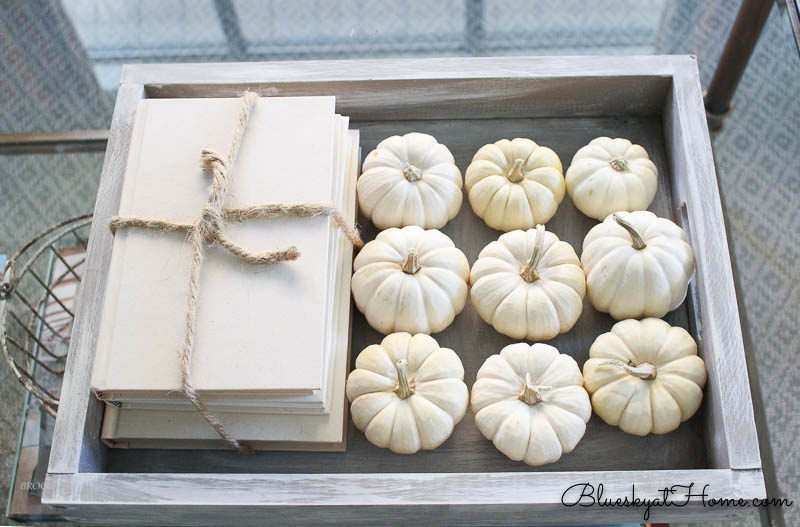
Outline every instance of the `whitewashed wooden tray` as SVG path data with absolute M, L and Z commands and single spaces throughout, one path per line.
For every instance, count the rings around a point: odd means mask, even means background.
M 753 500 L 765 494 L 733 277 L 695 57 L 689 56 L 549 57 L 155 65 L 124 67 L 95 212 L 86 271 L 70 351 L 43 500 L 76 521 L 133 524 L 281 524 L 294 525 L 377 524 L 518 525 L 536 523 L 600 523 L 643 520 L 644 507 L 567 507 L 561 502 L 564 491 L 578 483 L 604 484 L 603 499 L 627 498 L 661 498 L 665 486 L 694 484 L 695 493 L 705 488 L 709 498 Z M 566 167 L 576 150 L 596 136 L 627 137 L 648 149 L 660 172 L 659 190 L 651 210 L 684 226 L 696 252 L 697 272 L 685 304 L 665 318 L 692 331 L 710 373 L 702 411 L 671 434 L 641 438 L 628 435 L 594 417 L 577 449 L 554 464 L 534 469 L 508 460 L 480 435 L 469 413 L 440 449 L 407 457 L 372 447 L 350 423 L 347 453 L 263 453 L 246 457 L 228 451 L 120 450 L 105 448 L 98 439 L 103 409 L 90 393 L 89 380 L 111 245 L 106 219 L 116 213 L 137 101 L 144 97 L 235 97 L 247 88 L 268 95 L 336 95 L 338 112 L 352 117 L 352 127 L 360 129 L 364 155 L 386 136 L 414 130 L 431 133 L 451 149 L 462 172 L 479 146 L 501 138 L 528 137 L 557 151 Z M 435 338 L 461 355 L 470 387 L 482 361 L 511 341 L 485 325 L 469 304 L 453 325 Z M 614 321 L 587 305 L 576 327 L 552 343 L 582 364 L 594 337 L 609 330 Z M 681 493 L 673 498 L 680 506 L 651 508 L 649 520 L 661 522 L 727 518 L 749 513 L 747 508 L 704 505 L 699 495 L 686 502 Z M 499 236 L 472 213 L 466 200 L 459 215 L 443 229 L 473 262 L 482 247 Z M 595 222 L 579 213 L 567 197 L 547 227 L 579 250 L 582 238 Z M 353 317 L 352 355 L 381 338 L 357 312 Z M 363 219 L 363 234 L 370 240 L 378 231 Z

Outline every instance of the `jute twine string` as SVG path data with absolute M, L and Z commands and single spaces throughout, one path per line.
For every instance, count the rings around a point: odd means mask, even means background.
M 180 354 L 180 368 L 182 392 L 200 414 L 231 447 L 243 453 L 252 453 L 251 449 L 231 435 L 220 421 L 208 408 L 199 396 L 191 381 L 191 368 L 195 337 L 200 272 L 205 256 L 206 245 L 216 243 L 246 263 L 261 265 L 293 260 L 300 258 L 300 251 L 294 246 L 281 250 L 261 252 L 251 252 L 232 241 L 223 232 L 223 227 L 229 223 L 239 223 L 247 220 L 285 216 L 314 217 L 322 215 L 331 217 L 354 246 L 361 247 L 363 243 L 356 229 L 346 222 L 340 211 L 330 203 L 273 203 L 237 208 L 223 208 L 224 201 L 247 124 L 258 95 L 248 91 L 242 98 L 242 104 L 227 157 L 209 150 L 202 150 L 202 160 L 205 169 L 211 176 L 208 199 L 199 218 L 191 224 L 159 219 L 134 216 L 116 216 L 110 219 L 109 226 L 113 234 L 120 228 L 144 228 L 163 232 L 185 231 L 193 249 L 190 273 L 184 342 Z

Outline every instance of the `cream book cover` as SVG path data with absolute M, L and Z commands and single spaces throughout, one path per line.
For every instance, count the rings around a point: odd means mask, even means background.
M 353 248 L 341 235 L 338 241 L 343 263 L 337 276 L 335 322 L 335 360 L 331 409 L 328 415 L 265 415 L 261 413 L 233 412 L 221 412 L 217 414 L 230 432 L 253 448 L 265 450 L 343 451 L 346 444 L 347 403 L 345 399 L 344 389 L 349 362 L 351 307 L 350 285 Z M 120 409 L 107 404 L 101 438 L 107 445 L 118 448 L 226 448 L 202 417 L 193 412 L 164 410 Z M 353 146 L 350 160 L 348 200 L 343 214 L 349 220 L 354 219 L 356 206 L 354 190 L 360 156 L 358 131 L 349 131 Z
M 214 411 L 234 411 L 264 413 L 322 414 L 329 411 L 332 388 L 334 352 L 336 343 L 335 324 L 328 324 L 326 340 L 330 349 L 324 363 L 324 376 L 326 388 L 321 394 L 305 395 L 293 395 L 277 393 L 259 394 L 246 393 L 242 394 L 226 394 L 224 401 L 207 399 L 207 406 Z M 335 169 L 336 175 L 336 202 L 348 222 L 355 223 L 355 195 L 353 182 L 358 178 L 358 159 L 353 159 L 354 152 L 358 152 L 358 131 L 348 131 L 349 118 L 337 115 L 337 132 L 335 137 L 336 153 Z M 114 400 L 114 392 L 106 392 L 105 399 L 121 408 L 130 409 L 173 410 L 197 411 L 180 392 L 171 394 L 167 397 L 155 398 L 131 398 L 129 394 L 125 402 Z M 345 237 L 339 232 L 337 243 L 333 245 L 332 261 L 338 268 L 351 267 L 352 249 L 345 258 L 343 245 L 350 245 Z M 332 306 L 336 305 L 337 286 L 329 289 L 329 302 Z
M 193 381 L 200 393 L 279 392 L 298 395 L 324 389 L 326 336 L 330 322 L 329 290 L 335 269 L 332 261 L 334 229 L 328 217 L 302 218 L 284 217 L 226 226 L 227 235 L 250 250 L 269 250 L 297 245 L 303 255 L 298 261 L 264 266 L 247 265 L 217 246 L 208 250 L 201 277 Z M 183 337 L 191 249 L 183 234 L 124 229 L 116 233 L 92 382 L 93 389 L 164 394 L 179 391 L 178 353 Z M 207 198 L 208 179 L 200 167 L 200 153 L 203 148 L 226 152 L 240 104 L 239 99 L 148 99 L 139 104 L 119 213 L 190 222 L 196 218 Z M 262 98 L 257 102 L 241 147 L 226 207 L 275 202 L 331 202 L 334 198 L 334 97 L 301 97 L 297 98 Z

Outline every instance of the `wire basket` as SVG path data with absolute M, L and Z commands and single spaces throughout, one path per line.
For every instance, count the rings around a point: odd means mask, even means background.
M 85 257 L 92 214 L 85 214 L 61 222 L 45 230 L 32 239 L 7 261 L 0 274 L 0 346 L 11 370 L 26 389 L 39 400 L 44 411 L 54 417 L 58 409 L 60 389 L 71 336 L 77 293 L 85 267 Z

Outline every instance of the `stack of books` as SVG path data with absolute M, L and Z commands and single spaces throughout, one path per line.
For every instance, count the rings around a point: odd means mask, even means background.
M 234 437 L 257 449 L 344 450 L 346 414 L 344 387 L 348 362 L 352 247 L 331 217 L 281 217 L 224 225 L 225 235 L 254 253 L 296 246 L 302 254 L 298 260 L 267 265 L 246 264 L 219 246 L 208 246 L 201 273 L 191 380 L 200 397 Z M 107 403 L 101 437 L 108 446 L 136 448 L 223 448 L 226 444 L 185 398 L 181 390 L 179 356 L 183 344 L 192 248 L 184 233 L 125 227 L 115 235 L 91 385 L 97 397 Z M 336 114 L 334 97 L 271 97 L 257 100 L 244 136 L 225 203 L 227 208 L 278 202 L 289 203 L 323 202 L 335 204 L 349 223 L 356 221 L 355 188 L 360 156 L 358 131 L 349 130 L 349 118 Z M 191 224 L 198 217 L 208 197 L 209 179 L 199 163 L 202 149 L 227 152 L 242 102 L 238 99 L 144 99 L 138 108 L 124 182 L 119 213 Z

